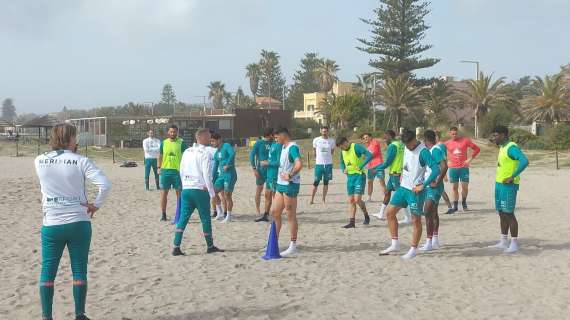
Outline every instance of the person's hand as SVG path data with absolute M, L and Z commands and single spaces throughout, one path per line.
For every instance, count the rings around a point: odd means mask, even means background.
M 268 167 L 269 163 L 267 160 L 264 160 L 260 162 L 261 166 L 266 167 Z
M 288 173 L 285 172 L 281 173 L 281 179 L 285 181 L 290 181 L 291 177 L 292 176 Z
M 223 167 L 224 171 L 228 171 L 229 170 L 229 166 L 227 165 Z
M 465 166 L 466 167 L 470 167 L 470 162 L 471 164 L 472 159 L 468 159 L 464 162 Z
M 436 188 L 439 183 L 438 179 L 435 179 L 431 184 L 430 182 L 430 187 L 435 188 Z
M 417 194 L 418 193 L 422 192 L 424 188 L 423 184 L 422 184 L 415 186 L 412 191 Z
M 346 169 L 344 169 L 343 173 L 346 174 L 348 174 L 348 170 Z
M 446 174 L 443 179 L 444 179 L 444 182 L 449 182 L 448 176 Z
M 510 184 L 514 183 L 514 178 L 512 177 L 510 177 L 503 180 L 504 185 L 505 184 Z
M 253 171 L 254 175 L 258 180 L 260 177 L 260 175 L 258 171 L 256 171 L 258 170 L 254 168 Z
M 157 171 L 158 175 L 161 175 L 161 168 L 159 167 L 158 166 Z
M 375 176 L 377 172 L 375 172 L 377 171 L 372 169 L 370 170 L 369 170 L 372 176 Z
M 96 211 L 98 211 L 99 207 L 98 209 L 95 205 L 89 203 L 80 204 L 87 208 L 87 212 L 91 218 L 93 217 Z

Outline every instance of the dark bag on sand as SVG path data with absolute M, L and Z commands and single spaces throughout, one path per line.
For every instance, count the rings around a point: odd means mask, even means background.
M 136 162 L 132 161 L 124 161 L 120 166 L 120 167 L 124 167 L 129 168 L 136 167 L 138 166 Z

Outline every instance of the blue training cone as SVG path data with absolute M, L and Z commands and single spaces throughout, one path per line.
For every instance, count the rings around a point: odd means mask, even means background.
M 177 200 L 177 203 L 175 216 L 173 222 L 172 220 L 172 224 L 177 224 L 180 218 L 181 212 L 181 198 L 180 196 Z
M 278 242 L 275 222 L 272 222 L 268 239 L 267 249 L 265 254 L 262 258 L 265 260 L 279 259 L 281 258 L 279 250 L 279 246 Z

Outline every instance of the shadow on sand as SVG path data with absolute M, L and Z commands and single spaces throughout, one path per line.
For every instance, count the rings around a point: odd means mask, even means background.
M 218 309 L 207 311 L 199 311 L 173 316 L 164 316 L 151 319 L 156 320 L 199 320 L 238 319 L 242 319 L 262 317 L 270 315 L 270 319 L 285 319 L 301 309 L 301 307 L 297 305 L 284 304 L 268 308 L 259 307 L 253 308 L 223 307 Z

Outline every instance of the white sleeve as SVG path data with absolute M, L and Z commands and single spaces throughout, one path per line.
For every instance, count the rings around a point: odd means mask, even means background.
M 316 141 L 317 138 L 315 138 L 314 140 L 313 138 L 313 142 L 312 145 L 315 150 L 317 148 Z
M 182 155 L 179 168 L 180 181 L 183 183 L 186 169 L 186 164 L 185 166 L 187 156 L 187 152 L 183 152 Z
M 202 170 L 203 178 L 205 182 L 210 198 L 212 198 L 215 196 L 215 192 L 214 187 L 212 181 L 212 167 L 211 163 L 212 161 L 210 158 L 209 154 L 205 153 L 204 152 L 204 156 L 202 158 Z
M 143 149 L 145 153 L 148 153 L 148 148 L 149 150 L 148 143 L 147 139 L 144 139 L 143 142 Z
M 106 176 L 101 169 L 94 165 L 92 161 L 88 159 L 84 159 L 84 166 L 83 170 L 86 178 L 87 179 L 98 187 L 99 191 L 93 204 L 98 208 L 100 208 L 107 197 L 111 188 L 112 184 L 110 180 Z

